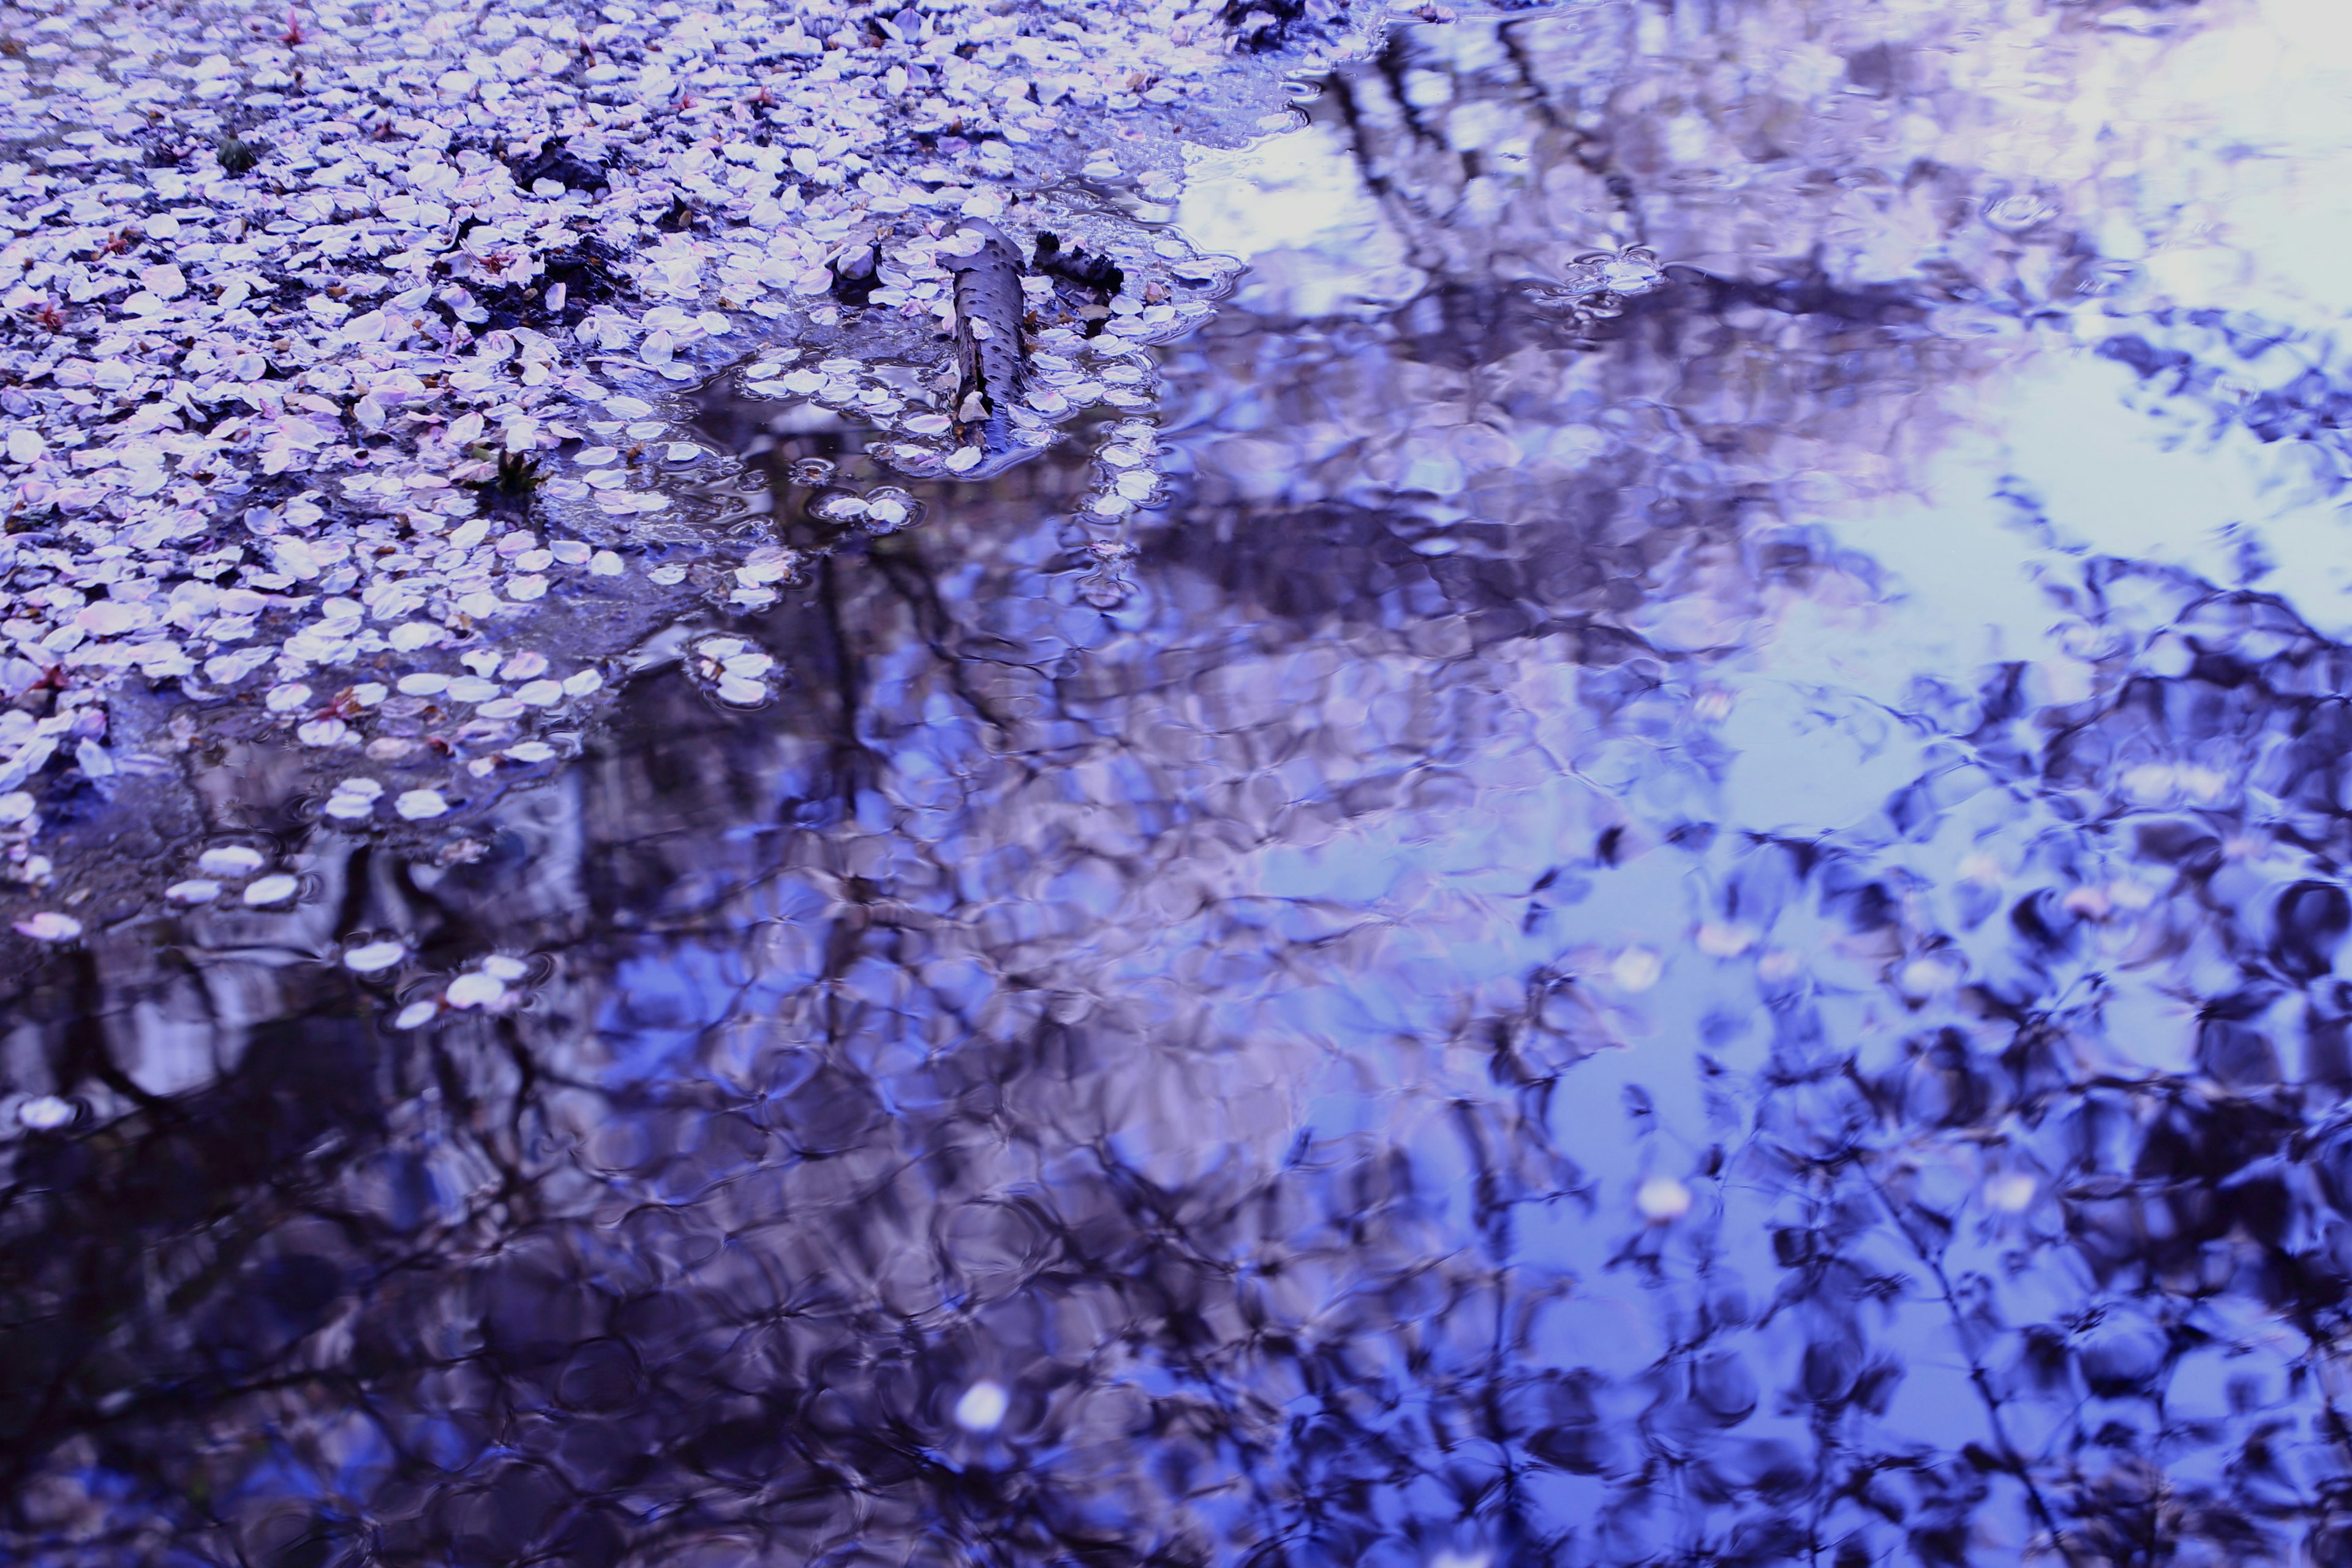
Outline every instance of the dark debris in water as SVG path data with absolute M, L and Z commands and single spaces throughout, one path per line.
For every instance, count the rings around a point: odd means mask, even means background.
M 1125 286 L 1125 272 L 1108 257 L 1090 253 L 1081 246 L 1064 250 L 1059 235 L 1049 230 L 1037 233 L 1028 269 L 1031 275 L 1054 279 L 1056 297 L 1065 310 L 1086 322 L 1089 335 L 1099 331 L 1109 315 L 1108 306 Z
M 541 180 L 550 180 L 570 191 L 591 192 L 610 185 L 610 175 L 605 169 L 569 151 L 568 137 L 551 136 L 547 138 L 537 154 L 509 158 L 507 163 L 517 184 L 528 189 Z
M 971 226 L 980 241 L 974 248 L 949 259 L 953 283 L 955 347 L 959 376 L 954 418 L 966 441 L 982 451 L 983 461 L 1001 460 L 1021 451 L 1013 439 L 1009 414 L 1023 399 L 1028 378 L 1030 352 L 1025 323 L 1028 310 L 1022 286 L 1023 270 L 1018 251 L 992 224 Z
M 834 261 L 828 266 L 832 276 L 829 292 L 833 298 L 847 307 L 863 308 L 869 303 L 872 293 L 881 284 L 877 272 L 879 258 L 877 247 L 868 245 Z
M 215 156 L 223 173 L 233 177 L 246 174 L 257 167 L 268 149 L 234 133 L 223 137 L 215 148 Z
M 489 516 L 518 521 L 529 518 L 541 479 L 539 460 L 523 453 L 499 452 L 495 458 L 495 474 L 477 484 L 485 500 Z
M 1251 53 L 1269 53 L 1307 44 L 1328 41 L 1348 20 L 1348 0 L 1224 0 L 1218 16 L 1239 48 Z

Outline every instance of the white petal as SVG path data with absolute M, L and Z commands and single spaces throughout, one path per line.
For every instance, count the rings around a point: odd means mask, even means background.
M 450 807 L 445 798 L 437 790 L 420 788 L 404 792 L 396 798 L 395 809 L 403 818 L 413 821 L 429 819 L 445 815 Z
M 1611 977 L 1619 987 L 1629 992 L 1645 991 L 1656 984 L 1662 973 L 1663 966 L 1661 956 L 1654 951 L 1642 946 L 1626 949 L 1614 960 L 1611 968 Z
M 1661 1224 L 1680 1218 L 1689 1211 L 1693 1201 L 1689 1189 L 1681 1182 L 1671 1176 L 1660 1174 L 1647 1178 L 1638 1188 L 1635 1197 L 1636 1209 L 1649 1221 Z
M 1001 1385 L 990 1380 L 982 1380 L 973 1384 L 964 1391 L 954 1407 L 954 1417 L 958 1425 L 968 1431 L 979 1434 L 992 1432 L 1002 1424 L 1009 1409 L 1009 1395 Z
M 266 857 L 248 846 L 232 845 L 207 849 L 199 856 L 197 866 L 199 870 L 208 876 L 241 876 L 257 869 L 266 863 Z
M 1988 1202 L 1996 1209 L 2009 1213 L 2021 1213 L 2032 1205 L 2038 1190 L 2036 1182 L 2030 1174 L 2013 1171 L 1995 1175 L 1986 1182 L 1984 1190 Z
M 294 898 L 300 889 L 299 879 L 291 875 L 277 874 L 254 880 L 243 892 L 243 901 L 249 907 L 260 907 L 287 901 Z
M 82 923 L 76 918 L 54 911 L 41 911 L 14 924 L 19 933 L 36 941 L 57 943 L 70 942 L 82 934 Z
M 485 973 L 470 973 L 457 977 L 449 984 L 445 998 L 447 1005 L 457 1008 L 467 1008 L 495 1004 L 506 995 L 506 988 L 499 980 Z
M 347 950 L 343 960 L 345 966 L 356 973 L 366 974 L 377 973 L 400 963 L 407 951 L 399 941 L 384 940 Z

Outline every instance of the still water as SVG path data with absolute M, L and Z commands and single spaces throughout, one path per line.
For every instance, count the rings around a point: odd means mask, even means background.
M 1574 6 L 1398 29 L 1378 58 L 1299 89 L 1294 129 L 1195 157 L 1182 196 L 1143 216 L 1243 266 L 1208 325 L 1131 361 L 1147 393 L 989 481 L 908 483 L 906 526 L 845 529 L 838 502 L 888 480 L 858 429 L 714 384 L 675 416 L 733 458 L 709 487 L 812 553 L 775 606 L 674 628 L 572 759 L 438 841 L 341 835 L 259 748 L 199 759 L 192 821 L 158 856 L 246 844 L 306 880 L 298 907 L 131 923 L 15 979 L 1 1068 L 12 1106 L 0 1223 L 0 1553 L 38 1564 L 818 1564 L 2347 1563 L 2352 1556 L 2345 1309 L 2352 1279 L 2352 981 L 2344 978 L 2352 607 L 2340 243 L 2352 230 L 2347 26 L 2319 5 L 1748 5 Z M 751 652 L 783 672 L 761 701 L 723 700 L 726 661 Z M 389 936 L 415 956 L 366 978 L 339 959 Z

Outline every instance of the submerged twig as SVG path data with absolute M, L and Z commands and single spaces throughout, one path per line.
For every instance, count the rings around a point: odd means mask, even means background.
M 982 465 L 974 472 L 991 472 L 1024 450 L 1013 440 L 1009 415 L 1025 391 L 1027 351 L 1023 335 L 1024 307 L 1019 251 L 991 225 L 976 222 L 967 226 L 982 237 L 982 243 L 971 253 L 947 258 L 952 273 L 959 384 L 955 417 L 962 438 L 981 449 Z

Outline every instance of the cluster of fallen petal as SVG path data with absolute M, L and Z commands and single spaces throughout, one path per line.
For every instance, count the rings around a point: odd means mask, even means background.
M 1213 0 L 1000 4 L 510 4 L 479 16 L 421 3 L 146 8 L 68 0 L 7 10 L 0 61 L 0 874 L 39 888 L 60 878 L 39 847 L 47 797 L 237 726 L 310 756 L 332 826 L 425 822 L 461 807 L 474 782 L 558 755 L 539 729 L 591 703 L 612 652 L 550 633 L 549 612 L 680 587 L 667 477 L 714 456 L 688 438 L 674 395 L 735 365 L 747 393 L 851 410 L 891 440 L 877 449 L 911 475 L 955 476 L 977 467 L 950 394 L 859 349 L 851 327 L 880 319 L 933 333 L 954 323 L 950 265 L 980 220 L 1041 228 L 1040 195 L 1083 179 L 1164 204 L 1181 172 L 1152 119 L 1227 69 L 1234 44 Z M 1045 325 L 1013 438 L 1043 445 L 1058 418 L 1099 403 L 1141 414 L 1157 393 L 1147 346 L 1207 314 L 1142 265 L 1192 261 L 1181 240 L 1129 226 L 1125 285 L 1089 300 L 1041 275 L 1022 287 Z M 1112 521 L 1154 493 L 1148 426 L 1106 460 L 1093 513 Z M 716 596 L 736 611 L 772 605 L 797 563 L 774 546 L 751 551 Z M 110 693 L 138 681 L 182 705 L 173 738 L 125 733 Z M 920 507 L 882 492 L 859 498 L 869 531 L 917 521 Z M 714 682 L 726 700 L 748 700 L 735 655 Z

